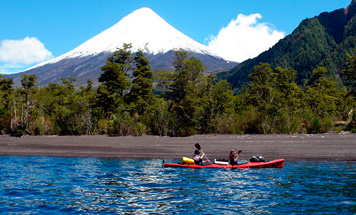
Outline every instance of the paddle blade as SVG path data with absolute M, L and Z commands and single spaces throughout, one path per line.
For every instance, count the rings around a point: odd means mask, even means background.
M 201 147 L 199 143 L 196 143 L 195 146 L 198 150 L 201 150 Z
M 240 154 L 242 151 L 243 150 L 239 150 L 237 154 L 240 155 Z

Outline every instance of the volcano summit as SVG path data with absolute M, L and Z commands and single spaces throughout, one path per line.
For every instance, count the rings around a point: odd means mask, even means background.
M 38 85 L 41 86 L 51 83 L 61 83 L 61 78 L 72 77 L 77 79 L 76 85 L 84 85 L 88 79 L 91 79 L 96 86 L 98 76 L 102 73 L 101 68 L 105 63 L 108 56 L 118 49 L 122 47 L 124 43 L 131 43 L 133 52 L 142 49 L 150 62 L 152 70 L 159 69 L 163 69 L 172 70 L 175 59 L 174 50 L 182 49 L 189 52 L 190 55 L 194 56 L 202 62 L 207 68 L 206 72 L 211 72 L 233 68 L 237 63 L 227 61 L 212 52 L 208 47 L 197 42 L 182 33 L 173 27 L 149 8 L 142 8 L 137 10 L 125 17 L 116 24 L 108 29 L 90 39 L 74 49 L 56 58 L 39 64 L 23 72 L 11 75 L 9 76 L 15 78 L 15 83 L 19 83 L 20 76 L 23 74 L 35 74 L 38 78 Z

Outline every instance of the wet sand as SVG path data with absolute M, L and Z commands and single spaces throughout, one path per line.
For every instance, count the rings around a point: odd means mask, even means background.
M 243 150 L 239 158 L 249 160 L 253 155 L 257 156 L 262 155 L 268 160 L 283 158 L 292 161 L 307 161 L 311 160 L 334 161 L 356 161 L 356 134 L 347 133 L 320 134 L 314 135 L 306 134 L 284 135 L 199 135 L 188 137 L 161 137 L 153 136 L 131 137 L 111 137 L 102 135 L 90 136 L 25 136 L 21 138 L 17 138 L 8 136 L 0 136 L 0 155 L 21 155 L 32 156 L 36 155 L 51 156 L 84 157 L 93 157 L 114 158 L 135 159 L 139 158 L 146 159 L 180 159 L 184 156 L 191 157 L 195 149 L 194 144 L 199 143 L 209 159 L 220 158 L 227 158 L 231 149 Z

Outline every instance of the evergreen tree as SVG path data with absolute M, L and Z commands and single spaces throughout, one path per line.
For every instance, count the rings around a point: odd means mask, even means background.
M 353 95 L 356 96 L 356 56 L 354 56 L 348 55 L 348 60 L 346 61 L 346 65 L 343 71 L 344 81 L 345 85 L 347 85 L 350 89 Z
M 317 67 L 313 72 L 309 86 L 306 87 L 305 92 L 303 99 L 306 103 L 305 112 L 308 132 L 314 133 L 327 132 L 332 128 L 333 124 L 332 122 L 338 117 L 339 113 L 340 102 L 342 102 L 343 97 L 343 92 L 338 89 L 338 83 L 331 78 L 326 76 L 327 72 L 327 69 L 323 67 Z
M 133 70 L 133 74 L 134 78 L 132 81 L 131 89 L 128 95 L 128 102 L 131 106 L 133 112 L 140 115 L 144 114 L 146 109 L 151 105 L 153 101 L 153 97 L 152 78 L 153 74 L 150 67 L 149 61 L 144 55 L 142 50 L 138 50 L 134 59 L 135 63 L 135 67 Z
M 161 81 L 168 90 L 168 96 L 175 101 L 179 103 L 181 101 L 185 98 L 187 94 L 187 90 L 191 84 L 195 84 L 200 81 L 201 76 L 202 78 L 202 73 L 206 68 L 201 61 L 193 57 L 188 58 L 188 52 L 181 50 L 175 52 L 176 57 L 176 61 L 174 63 L 175 73 L 170 73 L 167 79 L 161 79 L 164 81 L 169 81 L 165 83 Z
M 99 80 L 102 84 L 100 84 L 97 91 L 98 95 L 98 106 L 102 107 L 105 115 L 109 115 L 115 113 L 120 105 L 123 101 L 124 93 L 125 90 L 128 90 L 130 84 L 129 79 L 129 73 L 132 69 L 132 63 L 133 59 L 131 50 L 132 46 L 131 44 L 124 44 L 123 47 L 116 51 L 107 59 L 106 64 L 102 68 L 103 73 L 100 75 Z
M 33 101 L 31 97 L 32 91 L 34 88 L 38 78 L 37 77 L 36 75 L 27 75 L 25 74 L 21 76 L 21 81 L 22 87 L 24 91 L 25 96 L 24 100 L 25 106 L 25 111 L 22 122 L 23 129 L 27 130 L 29 121 L 29 119 L 33 110 Z
M 356 62 L 356 56 L 354 56 L 348 55 L 348 60 L 346 61 L 346 65 L 343 71 L 343 73 L 344 81 L 345 85 L 349 87 L 350 91 L 349 95 L 351 95 L 347 100 L 345 99 L 344 103 L 349 100 L 349 106 L 350 111 L 347 111 L 347 116 L 344 118 L 347 118 L 348 124 L 348 129 L 351 129 L 356 130 L 356 115 L 355 111 L 356 107 Z
M 300 109 L 302 107 L 301 100 L 302 94 L 302 90 L 300 86 L 298 86 L 296 82 L 297 72 L 293 69 L 292 68 L 284 69 L 280 67 L 277 67 L 276 70 L 277 71 L 276 78 L 276 88 L 278 95 L 278 101 L 276 101 L 281 109 L 282 112 L 293 112 Z
M 1 133 L 5 133 L 13 130 L 12 118 L 13 120 L 12 112 L 13 114 L 11 102 L 12 104 L 12 98 L 14 90 L 13 89 L 13 85 L 14 83 L 12 78 L 5 78 L 5 76 L 4 75 L 0 75 L 0 129 Z
M 176 56 L 176 61 L 174 62 L 175 72 L 161 71 L 157 76 L 160 86 L 163 86 L 167 91 L 165 94 L 166 98 L 173 101 L 171 109 L 172 113 L 177 119 L 177 126 L 178 130 L 172 135 L 189 135 L 197 132 L 197 128 L 201 115 L 201 104 L 206 82 L 206 77 L 202 74 L 206 67 L 199 60 L 194 57 L 188 57 L 188 52 L 181 50 L 175 52 Z
M 11 96 L 13 93 L 13 86 L 14 82 L 12 78 L 5 78 L 5 76 L 4 75 L 0 75 L 0 109 L 2 110 L 11 108 L 10 107 L 10 102 Z
M 212 133 L 216 131 L 216 124 L 215 122 L 216 118 L 222 117 L 224 115 L 232 115 L 234 112 L 234 99 L 233 92 L 230 84 L 226 80 L 220 81 L 214 84 L 214 78 L 212 74 L 207 77 L 207 84 L 204 90 L 204 94 L 203 95 L 201 104 L 200 131 L 202 133 Z
M 272 107 L 277 97 L 276 96 L 275 86 L 276 82 L 276 75 L 270 65 L 266 63 L 260 63 L 259 65 L 254 67 L 254 72 L 250 74 L 251 82 L 249 86 L 250 98 L 252 103 L 261 111 L 267 114 L 272 114 Z

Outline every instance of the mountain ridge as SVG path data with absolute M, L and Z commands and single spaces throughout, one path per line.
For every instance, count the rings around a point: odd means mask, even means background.
M 250 80 L 248 75 L 253 72 L 253 67 L 262 62 L 271 64 L 272 68 L 279 67 L 287 68 L 291 67 L 297 71 L 297 83 L 303 85 L 305 79 L 309 79 L 313 70 L 320 66 L 328 68 L 328 75 L 341 82 L 341 73 L 343 65 L 347 58 L 345 53 L 353 53 L 356 46 L 356 4 L 354 0 L 345 8 L 338 9 L 331 12 L 324 12 L 312 18 L 305 18 L 294 31 L 289 35 L 282 39 L 272 47 L 255 58 L 244 61 L 229 71 L 218 74 L 218 79 L 225 79 L 232 84 L 234 88 L 239 89 L 246 86 Z

